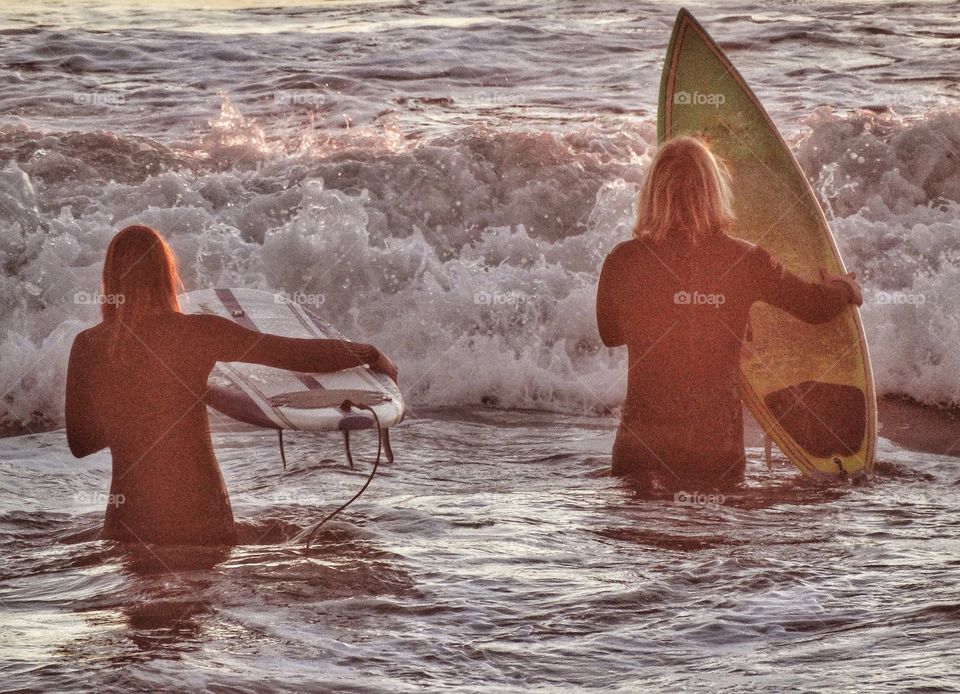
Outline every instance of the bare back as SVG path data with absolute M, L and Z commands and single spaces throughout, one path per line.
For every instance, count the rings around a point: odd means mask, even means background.
M 245 361 L 301 371 L 334 371 L 376 361 L 377 349 L 367 345 L 331 340 L 300 340 L 256 333 L 217 316 L 193 316 L 164 310 L 134 330 L 115 322 L 103 322 L 79 334 L 73 345 L 68 372 L 66 411 L 68 441 L 75 455 L 83 456 L 109 446 L 113 461 L 111 496 L 118 503 L 108 506 L 104 526 L 105 539 L 168 544 L 233 544 L 236 540 L 233 516 L 224 481 L 213 451 L 204 397 L 210 373 L 217 361 Z

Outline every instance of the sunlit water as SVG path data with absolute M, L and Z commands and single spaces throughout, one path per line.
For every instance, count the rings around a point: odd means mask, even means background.
M 246 432 L 215 436 L 237 516 L 264 542 L 224 552 L 122 548 L 97 542 L 64 543 L 65 537 L 100 523 L 102 508 L 80 504 L 105 490 L 108 457 L 72 461 L 58 432 L 3 442 L 2 530 L 3 678 L 8 684 L 63 689 L 93 685 L 98 689 L 252 686 L 256 688 L 405 691 L 441 687 L 510 691 L 521 687 L 784 691 L 801 690 L 863 691 L 880 685 L 900 691 L 951 691 L 960 665 L 960 534 L 957 459 L 912 454 L 882 445 L 880 474 L 866 484 L 821 488 L 800 482 L 794 469 L 780 458 L 768 469 L 758 449 L 751 449 L 746 490 L 722 497 L 645 501 L 605 474 L 612 434 L 610 421 L 515 413 L 427 413 L 396 430 L 397 461 L 376 478 L 365 496 L 326 529 L 308 556 L 299 545 L 275 543 L 351 496 L 371 467 L 366 463 L 349 472 L 336 441 L 299 434 L 288 441 L 289 468 L 281 470 L 274 437 Z
M 413 416 L 394 432 L 398 463 L 384 468 L 361 500 L 323 531 L 315 553 L 281 543 L 351 496 L 371 467 L 346 470 L 337 437 L 291 436 L 285 473 L 272 435 L 217 433 L 217 450 L 247 543 L 226 553 L 124 548 L 89 539 L 103 517 L 109 457 L 72 460 L 61 431 L 0 440 L 0 680 L 5 688 L 114 691 L 195 688 L 410 690 L 428 688 L 516 690 L 521 687 L 740 690 L 951 690 L 960 671 L 960 615 L 957 459 L 909 452 L 884 441 L 877 475 L 857 485 L 810 486 L 781 458 L 770 469 L 751 448 L 746 489 L 731 495 L 644 500 L 605 475 L 626 367 L 622 351 L 601 348 L 593 317 L 596 278 L 604 255 L 630 232 L 638 183 L 655 148 L 655 111 L 660 65 L 677 6 L 648 3 L 204 3 L 0 3 L 0 316 L 0 425 L 61 425 L 66 358 L 73 335 L 96 320 L 95 292 L 105 247 L 115 229 L 134 221 L 152 224 L 168 235 L 188 288 L 239 285 L 300 294 L 345 333 L 377 344 L 396 359 Z M 784 131 L 827 212 L 845 259 L 865 283 L 863 317 L 881 394 L 904 394 L 924 403 L 960 403 L 960 130 L 957 8 L 947 3 L 732 3 L 689 6 L 728 51 Z

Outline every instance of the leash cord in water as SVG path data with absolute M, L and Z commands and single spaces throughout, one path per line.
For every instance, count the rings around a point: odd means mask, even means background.
M 367 410 L 373 415 L 376 424 L 378 435 L 378 443 L 377 454 L 373 468 L 365 483 L 353 497 L 322 519 L 313 529 L 308 536 L 305 543 L 305 550 L 309 552 L 312 540 L 322 526 L 341 512 L 360 497 L 371 483 L 379 467 L 384 440 L 384 431 L 381 427 L 379 417 L 372 407 L 360 404 L 355 404 L 346 399 L 340 406 L 344 411 L 348 411 L 352 408 Z M 346 439 L 346 449 L 348 460 L 352 469 L 353 463 L 349 447 L 349 435 Z

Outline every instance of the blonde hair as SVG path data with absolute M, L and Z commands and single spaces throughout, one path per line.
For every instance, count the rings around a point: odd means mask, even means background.
M 176 290 L 183 287 L 179 277 L 173 252 L 160 234 L 150 227 L 135 224 L 124 228 L 115 235 L 108 247 L 103 269 L 101 287 L 104 300 L 101 304 L 101 317 L 112 325 L 113 335 L 109 345 L 110 358 L 115 358 L 130 342 L 135 333 L 140 332 L 153 313 L 158 310 L 181 312 Z
M 697 245 L 711 237 L 726 233 L 732 226 L 735 219 L 732 206 L 733 198 L 729 173 L 724 163 L 714 155 L 703 141 L 695 137 L 681 136 L 670 140 L 661 145 L 645 176 L 640 192 L 639 213 L 633 232 L 637 238 L 645 237 L 657 243 L 672 237 L 679 237 L 690 245 Z
M 164 239 L 156 230 L 144 225 L 135 224 L 126 227 L 116 234 L 109 244 L 103 268 L 101 286 L 104 297 L 117 297 L 117 300 L 104 301 L 100 306 L 103 320 L 117 319 L 128 324 L 135 324 L 153 311 L 160 309 L 180 312 L 177 289 L 182 287 L 177 268 L 174 254 Z

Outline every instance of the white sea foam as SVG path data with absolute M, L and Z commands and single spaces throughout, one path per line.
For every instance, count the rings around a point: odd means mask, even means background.
M 36 413 L 57 421 L 61 415 L 65 365 L 72 335 L 97 320 L 97 303 L 76 301 L 77 292 L 96 292 L 105 247 L 115 229 L 137 220 L 165 232 L 179 258 L 186 287 L 239 286 L 324 295 L 323 314 L 349 335 L 376 343 L 395 357 L 412 403 L 436 405 L 487 404 L 572 411 L 601 411 L 615 407 L 624 392 L 624 354 L 601 349 L 594 322 L 595 285 L 604 254 L 630 231 L 638 181 L 652 151 L 653 127 L 644 121 L 607 139 L 587 127 L 559 134 L 471 129 L 413 143 L 392 140 L 389 132 L 361 128 L 334 139 L 282 150 L 266 147 L 253 122 L 225 109 L 224 118 L 192 150 L 114 136 L 114 158 L 97 169 L 104 136 L 81 140 L 13 128 L 4 131 L 6 144 L 45 146 L 25 161 L 8 163 L 1 173 L 0 260 L 8 271 L 0 285 L 0 390 L 13 417 L 26 420 Z M 942 112 L 909 121 L 868 113 L 843 116 L 818 111 L 809 118 L 796 151 L 823 199 L 848 264 L 862 275 L 867 301 L 862 311 L 881 393 L 903 393 L 927 403 L 960 401 L 960 322 L 960 165 L 949 151 L 958 138 L 959 114 Z M 135 155 L 159 162 L 157 173 L 136 172 Z

